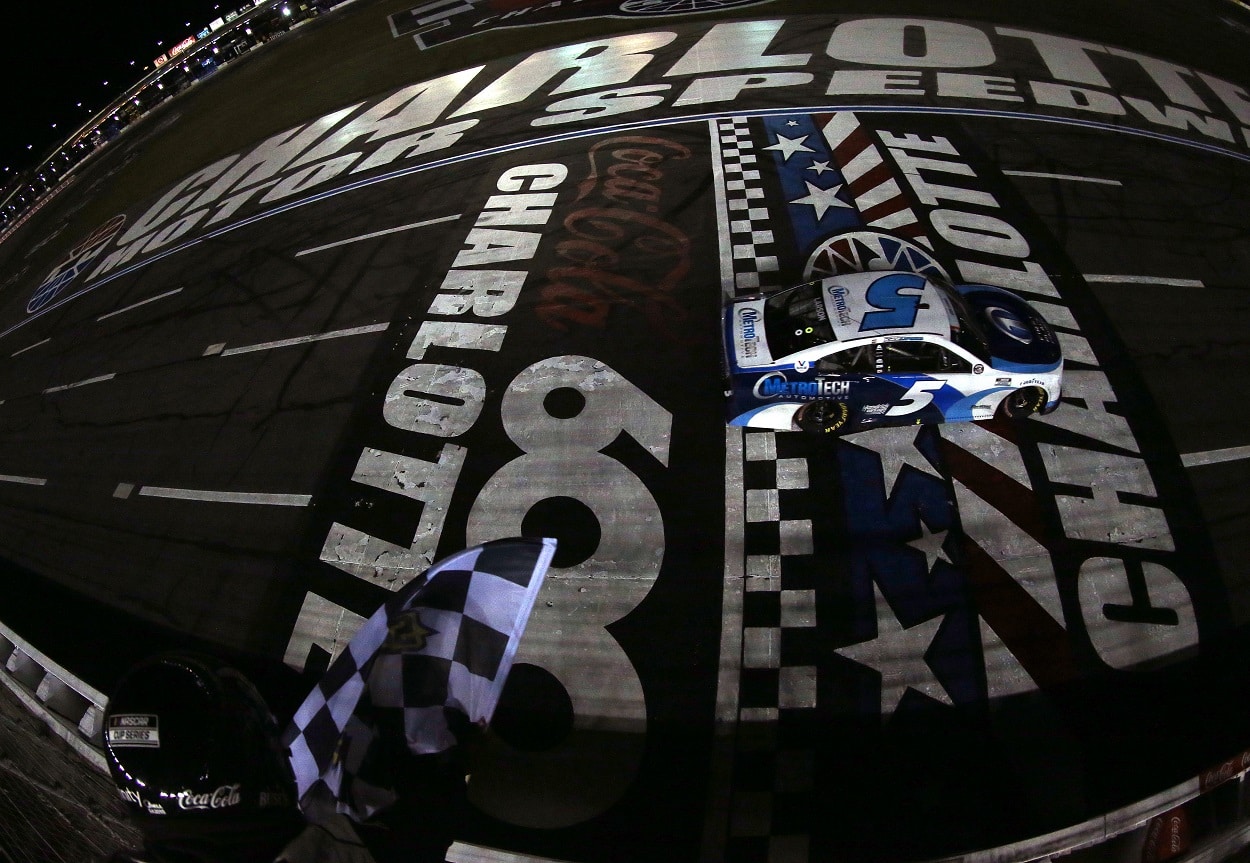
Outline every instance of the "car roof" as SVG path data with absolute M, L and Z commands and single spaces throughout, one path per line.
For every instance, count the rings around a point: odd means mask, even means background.
M 925 343 L 936 344 L 946 349 L 960 352 L 958 346 L 944 336 L 932 333 L 914 333 L 881 336 L 879 335 L 865 336 L 846 341 L 830 341 L 794 352 L 774 360 L 774 364 L 785 366 L 796 362 L 813 361 L 837 352 L 853 350 L 872 346 L 877 343 L 891 344 L 898 343 L 910 344 Z
M 930 280 L 910 272 L 867 272 L 840 275 L 821 280 L 822 291 L 836 342 L 850 345 L 857 340 L 927 334 L 950 340 L 953 323 L 947 300 L 940 294 L 941 289 Z

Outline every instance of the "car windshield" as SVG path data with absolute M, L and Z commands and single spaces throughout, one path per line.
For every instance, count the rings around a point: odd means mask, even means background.
M 947 285 L 936 281 L 932 283 L 938 288 L 937 293 L 945 304 L 952 320 L 951 337 L 952 341 L 982 360 L 988 362 L 990 357 L 987 338 L 976 322 L 964 298 Z
M 766 298 L 764 318 L 766 335 L 770 351 L 774 360 L 778 359 L 805 349 L 834 341 L 834 335 L 821 294 L 820 282 L 815 282 L 797 286 Z

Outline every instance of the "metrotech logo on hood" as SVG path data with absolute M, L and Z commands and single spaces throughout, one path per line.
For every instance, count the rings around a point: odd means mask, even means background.
M 751 359 L 758 356 L 760 339 L 757 329 L 760 319 L 760 314 L 758 310 L 752 307 L 739 308 L 737 316 L 738 322 L 740 356 L 745 359 Z

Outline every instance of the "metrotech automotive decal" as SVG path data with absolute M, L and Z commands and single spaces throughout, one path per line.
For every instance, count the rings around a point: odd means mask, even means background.
M 886 819 L 909 807 L 980 798 L 985 787 L 1013 788 L 1012 770 L 994 762 L 983 735 L 1044 737 L 1055 768 L 1081 775 L 1126 758 L 1107 694 L 1186 684 L 1169 667 L 1192 659 L 1231 630 L 1229 604 L 1183 469 L 1157 414 L 1091 294 L 1040 222 L 959 126 L 945 118 L 879 113 L 834 112 L 719 121 L 735 264 L 733 293 L 744 294 L 840 272 L 890 268 L 949 274 L 954 281 L 999 284 L 1026 297 L 1056 329 L 1065 355 L 1064 400 L 1055 413 L 1027 420 L 872 431 L 825 443 L 800 434 L 746 433 L 745 493 L 750 524 L 745 549 L 747 571 L 778 572 L 782 593 L 809 594 L 814 620 L 782 621 L 771 663 L 744 653 L 740 710 L 778 710 L 781 724 L 819 719 L 852 730 L 815 739 L 816 785 L 832 790 L 806 825 L 814 849 L 836 847 L 838 827 L 851 824 L 889 857 L 899 850 Z M 747 591 L 743 613 L 747 629 L 776 627 L 774 594 Z M 1010 725 L 1012 701 L 1048 718 L 1024 730 Z M 871 795 L 845 777 L 895 772 L 898 782 L 880 781 Z M 754 216 L 736 223 L 735 195 L 751 198 Z M 1105 804 L 1108 800 L 1073 802 L 1074 812 Z M 1015 321 L 1001 321 L 1009 335 L 1018 336 Z M 787 692 L 785 680 L 811 682 Z
M 320 562 L 293 628 L 297 634 L 316 624 L 317 611 L 336 606 L 363 615 L 384 596 L 451 551 L 502 536 L 556 536 L 560 547 L 534 611 L 495 724 L 490 755 L 475 769 L 472 800 L 482 815 L 481 831 L 540 827 L 556 843 L 565 829 L 606 817 L 627 818 L 639 859 L 677 846 L 695 857 L 703 814 L 697 787 L 708 756 L 701 743 L 665 730 L 671 717 L 712 715 L 716 681 L 693 670 L 715 667 L 720 628 L 721 548 L 706 542 L 707 526 L 723 524 L 723 493 L 707 476 L 707 442 L 723 436 L 717 392 L 689 394 L 687 375 L 715 376 L 716 339 L 688 337 L 693 327 L 674 312 L 699 306 L 698 291 L 715 282 L 714 212 L 706 188 L 708 143 L 704 123 L 643 136 L 606 135 L 512 154 L 485 163 L 465 214 L 431 249 L 410 302 L 393 331 L 395 348 L 376 369 L 376 386 L 360 408 L 307 553 Z M 678 782 L 672 805 L 658 816 L 652 805 L 657 772 Z M 582 859 L 569 849 L 551 856 Z
M 600 17 L 641 17 L 690 14 L 761 5 L 769 0 L 430 0 L 387 17 L 394 37 L 411 37 L 422 50 L 492 29 L 536 25 L 562 21 Z
M 86 281 L 96 284 L 201 236 L 246 224 L 248 219 L 296 207 L 345 185 L 384 178 L 449 159 L 474 159 L 536 136 L 571 136 L 619 123 L 662 122 L 732 110 L 772 109 L 779 102 L 867 109 L 897 108 L 901 103 L 928 111 L 1038 118 L 1146 134 L 1250 159 L 1250 97 L 1243 85 L 1135 52 L 1038 32 L 944 20 L 883 17 L 835 19 L 807 16 L 650 30 L 567 45 L 445 74 L 335 111 L 272 136 L 251 149 L 221 159 L 183 178 L 128 224 L 94 261 Z M 837 194 L 812 177 L 814 217 L 840 209 Z

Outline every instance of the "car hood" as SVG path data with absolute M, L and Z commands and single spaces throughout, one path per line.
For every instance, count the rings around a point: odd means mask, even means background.
M 726 355 L 731 372 L 741 368 L 765 367 L 773 362 L 765 331 L 764 320 L 764 301 L 761 297 L 733 301 L 725 307 L 723 324 Z
M 966 301 L 974 317 L 974 322 L 986 337 L 994 367 L 1006 371 L 1037 372 L 1053 370 L 1062 360 L 1061 349 L 1054 331 L 1041 315 L 1020 297 L 1004 289 L 987 285 L 956 285 L 956 290 Z

